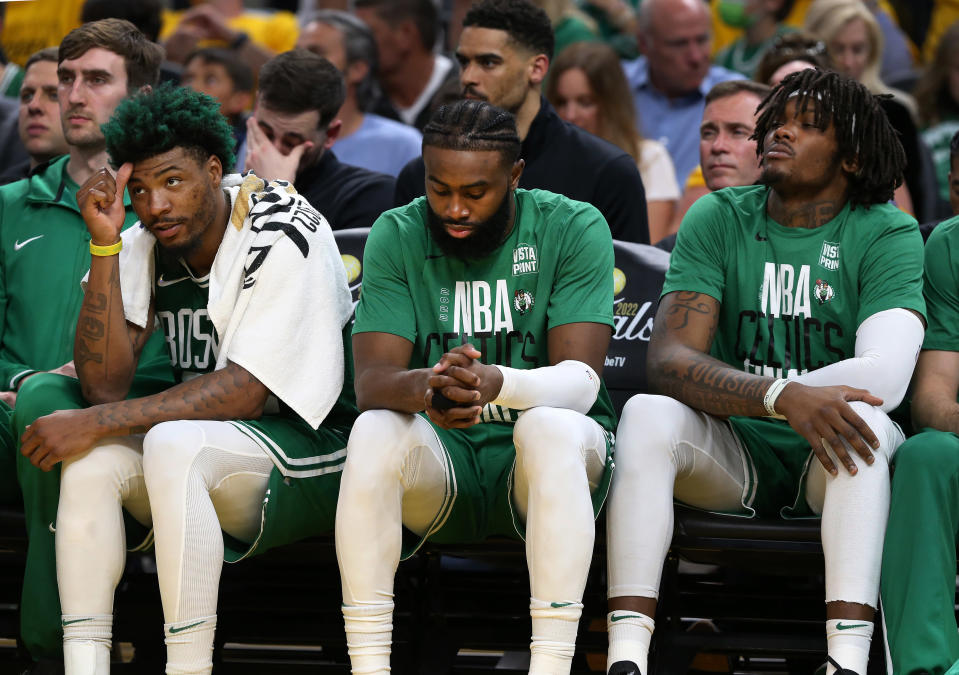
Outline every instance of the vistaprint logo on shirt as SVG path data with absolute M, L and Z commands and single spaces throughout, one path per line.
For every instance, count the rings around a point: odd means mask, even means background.
M 521 243 L 513 249 L 513 256 L 512 275 L 517 276 L 534 273 L 538 273 L 538 258 L 535 246 L 525 243 Z
M 839 268 L 839 255 L 840 245 L 836 242 L 823 241 L 822 250 L 819 262 L 819 266 L 831 271 L 837 271 Z

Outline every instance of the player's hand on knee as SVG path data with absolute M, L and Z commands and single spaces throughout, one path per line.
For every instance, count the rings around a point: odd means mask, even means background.
M 99 438 L 99 434 L 95 431 L 96 425 L 91 423 L 92 417 L 89 409 L 81 410 L 64 410 L 39 418 L 28 426 L 21 438 L 21 452 L 32 464 L 47 472 L 56 464 L 77 454 L 87 451 Z
M 125 163 L 119 168 L 115 179 L 108 169 L 102 168 L 94 173 L 79 189 L 76 196 L 78 207 L 90 233 L 92 243 L 105 246 L 113 244 L 119 240 L 126 214 L 123 202 L 123 195 L 134 166 L 130 163 Z
M 822 464 L 831 474 L 836 475 L 838 471 L 828 452 L 831 448 L 839 461 L 851 475 L 857 473 L 857 468 L 847 449 L 847 444 L 870 465 L 874 460 L 872 450 L 879 447 L 879 441 L 872 429 L 848 404 L 852 401 L 860 401 L 875 406 L 881 405 L 883 401 L 866 390 L 844 386 L 810 387 L 793 381 L 784 388 L 776 403 L 776 410 L 785 416 L 792 428 L 805 438 Z

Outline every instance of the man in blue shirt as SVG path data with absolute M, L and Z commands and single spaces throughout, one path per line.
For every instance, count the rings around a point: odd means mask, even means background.
M 741 74 L 711 64 L 711 27 L 708 6 L 700 0 L 644 0 L 639 11 L 639 45 L 644 56 L 622 64 L 633 94 L 638 116 L 637 123 L 644 137 L 660 141 L 666 145 L 674 164 L 678 183 L 684 185 L 689 174 L 699 162 L 698 131 L 705 104 L 705 96 L 714 85 L 724 81 L 744 78 Z
M 422 136 L 416 128 L 370 112 L 378 90 L 375 79 L 377 68 L 377 48 L 372 32 L 360 19 L 346 12 L 334 10 L 320 10 L 309 17 L 300 32 L 297 45 L 328 59 L 343 75 L 346 86 L 346 97 L 335 118 L 342 120 L 341 130 L 335 142 L 335 152 L 340 162 L 395 176 L 411 160 L 420 156 Z

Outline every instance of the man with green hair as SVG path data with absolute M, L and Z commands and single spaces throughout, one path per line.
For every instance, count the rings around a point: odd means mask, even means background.
M 59 48 L 57 72 L 60 118 L 70 154 L 36 168 L 31 177 L 0 188 L 0 417 L 4 421 L 13 414 L 13 425 L 0 424 L 0 492 L 7 503 L 18 501 L 17 480 L 23 497 L 29 543 L 22 594 L 20 625 L 22 643 L 37 661 L 60 661 L 62 637 L 59 602 L 55 580 L 54 539 L 51 527 L 56 518 L 59 490 L 59 470 L 42 472 L 16 453 L 16 442 L 25 425 L 40 415 L 71 404 L 72 398 L 45 394 L 48 383 L 73 382 L 73 351 L 74 333 L 82 299 L 79 283 L 89 264 L 87 246 L 90 238 L 75 201 L 79 185 L 108 160 L 100 125 L 107 121 L 118 103 L 140 88 L 156 85 L 162 52 L 127 21 L 112 19 L 87 24 L 67 34 Z M 173 377 L 157 338 L 146 347 L 132 392 L 139 395 L 168 385 Z M 59 663 L 34 665 L 35 672 L 60 671 Z M 131 224 L 136 220 L 128 202 L 125 223 Z
M 329 224 L 284 180 L 268 184 L 254 175 L 224 175 L 234 164 L 232 131 L 212 98 L 186 89 L 165 86 L 122 103 L 104 130 L 117 177 L 104 169 L 91 176 L 77 196 L 90 236 L 91 263 L 77 330 L 75 361 L 80 384 L 91 407 L 57 412 L 32 423 L 23 437 L 22 452 L 41 469 L 63 462 L 60 503 L 56 531 L 66 674 L 101 675 L 109 672 L 113 596 L 124 566 L 124 511 L 142 526 L 153 525 L 168 654 L 167 673 L 211 673 L 219 574 L 224 558 L 231 562 L 302 537 L 331 530 L 348 433 L 354 419 L 351 360 L 345 352 L 344 334 L 353 308 L 344 270 Z M 123 401 L 143 344 L 157 323 L 162 329 L 179 383 L 157 395 Z M 141 221 L 121 236 L 125 187 Z

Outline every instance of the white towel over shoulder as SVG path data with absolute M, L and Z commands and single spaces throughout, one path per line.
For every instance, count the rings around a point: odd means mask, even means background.
M 223 186 L 229 193 L 234 207 L 210 274 L 208 313 L 220 338 L 216 370 L 225 367 L 228 360 L 246 369 L 314 428 L 319 426 L 335 403 L 343 386 L 344 354 L 342 331 L 353 310 L 344 267 L 328 222 L 286 181 L 267 183 L 251 174 L 225 176 Z M 126 319 L 137 326 L 146 326 L 155 277 L 153 249 L 157 240 L 144 228 L 137 225 L 123 232 L 123 248 L 120 254 L 120 279 Z

